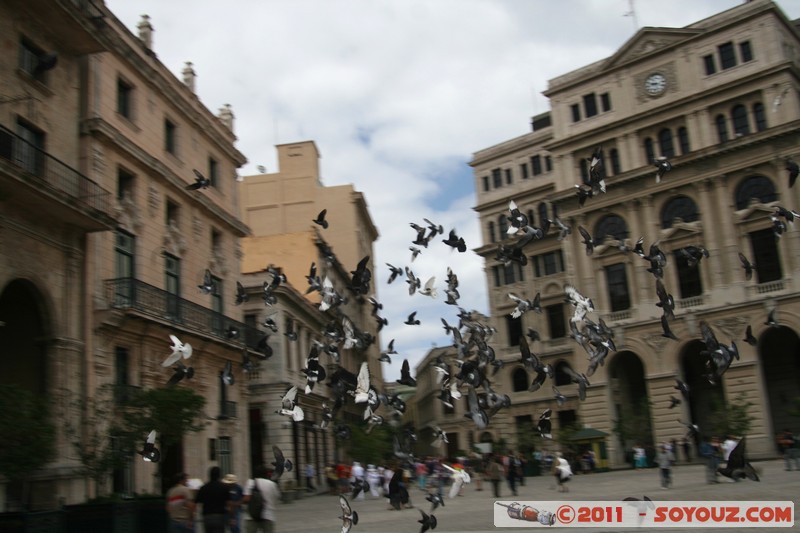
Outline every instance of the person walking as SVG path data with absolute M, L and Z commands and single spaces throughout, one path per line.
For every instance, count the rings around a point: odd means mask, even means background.
M 501 497 L 500 492 L 500 483 L 503 470 L 498 457 L 492 454 L 489 458 L 486 470 L 486 474 L 493 487 L 493 493 L 495 498 Z
M 351 472 L 352 476 L 351 482 L 361 482 L 365 481 L 365 471 L 362 465 L 357 461 L 355 461 L 352 466 Z M 365 492 L 361 490 L 356 499 L 359 500 L 365 500 Z
M 515 455 L 513 451 L 511 451 L 506 458 L 506 477 L 508 485 L 511 491 L 513 496 L 517 496 L 516 483 L 518 476 L 517 470 L 519 462 Z
M 381 478 L 379 473 L 376 467 L 372 464 L 368 464 L 366 472 L 366 478 L 370 488 L 370 492 L 373 497 L 380 497 L 380 493 L 379 490 L 381 482 Z
M 566 486 L 565 483 L 569 481 L 572 476 L 572 471 L 569 463 L 563 456 L 561 452 L 557 452 L 556 460 L 554 462 L 553 473 L 557 483 L 559 492 L 569 492 L 569 490 Z
M 416 463 L 415 467 L 415 471 L 417 478 L 419 489 L 425 491 L 427 483 L 428 467 L 424 461 L 421 460 Z
M 307 463 L 305 469 L 306 486 L 307 491 L 313 493 L 317 491 L 314 485 L 313 481 L 316 476 L 316 469 L 312 463 Z
M 330 495 L 336 495 L 338 482 L 338 477 L 334 463 L 329 463 L 325 468 L 325 474 L 327 482 Z
M 209 482 L 205 484 L 199 489 L 195 499 L 195 503 L 202 505 L 203 524 L 205 533 L 225 533 L 225 518 L 226 514 L 230 509 L 230 494 L 228 486 L 221 481 L 221 469 L 217 466 L 213 466 L 209 472 Z
M 666 444 L 662 443 L 656 460 L 659 466 L 661 482 L 661 488 L 666 489 L 671 488 L 672 483 L 671 476 L 671 468 L 675 460 L 675 456 L 668 448 Z
M 634 456 L 634 461 L 636 470 L 642 469 L 647 467 L 647 458 L 645 449 L 640 445 L 642 444 L 638 444 L 633 448 Z
M 706 460 L 706 482 L 710 484 L 713 483 L 718 483 L 717 476 L 717 470 L 719 463 L 719 448 L 715 437 L 709 441 L 707 437 L 704 436 L 700 448 L 700 455 Z
M 275 529 L 275 511 L 280 492 L 277 484 L 271 480 L 271 472 L 265 465 L 260 465 L 256 469 L 254 478 L 249 480 L 244 489 L 242 502 L 246 505 L 250 502 L 253 493 L 256 489 L 261 493 L 264 503 L 260 521 L 248 516 L 247 533 L 273 533 Z
M 241 533 L 241 509 L 243 494 L 243 488 L 238 483 L 237 475 L 230 473 L 224 476 L 223 481 L 229 488 L 230 498 L 230 509 L 226 521 L 231 533 Z
M 194 518 L 195 504 L 192 498 L 191 490 L 187 487 L 188 477 L 187 473 L 181 472 L 174 477 L 174 484 L 168 491 L 166 495 L 166 508 L 169 518 L 169 533 L 194 533 Z
M 785 462 L 785 471 L 791 471 L 793 463 L 795 470 L 800 470 L 799 459 L 800 455 L 800 451 L 797 440 L 788 428 L 786 428 L 777 436 L 777 442 Z

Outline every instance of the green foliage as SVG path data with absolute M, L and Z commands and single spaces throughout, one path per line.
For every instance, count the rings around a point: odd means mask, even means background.
M 618 436 L 620 440 L 626 448 L 636 443 L 639 443 L 646 447 L 653 445 L 651 418 L 651 402 L 646 398 L 642 398 L 639 403 L 631 405 L 623 404 L 620 410 L 619 418 L 613 421 L 612 431 Z
M 55 455 L 55 427 L 49 415 L 46 401 L 29 391 L 14 385 L 0 385 L 0 433 L 4 442 L 0 448 L 0 474 L 12 482 L 23 481 L 32 473 L 47 464 Z
M 554 440 L 558 443 L 561 450 L 568 450 L 572 448 L 574 444 L 571 441 L 572 436 L 581 429 L 577 423 L 575 424 L 571 424 L 560 428 L 554 435 Z
M 755 404 L 747 400 L 747 395 L 742 392 L 732 399 L 726 402 L 722 402 L 715 398 L 711 402 L 711 412 L 712 430 L 713 434 L 722 437 L 729 435 L 739 437 L 747 435 L 754 419 L 750 414 L 751 409 Z
M 364 428 L 359 425 L 351 425 L 351 439 L 343 444 L 351 458 L 364 464 L 380 464 L 388 457 L 393 457 L 393 448 L 392 433 L 390 428 L 383 425 L 374 427 L 371 433 L 367 434 Z
M 181 387 L 166 387 L 168 388 L 140 389 L 133 393 L 121 412 L 121 425 L 117 431 L 140 449 L 144 439 L 150 431 L 156 430 L 161 446 L 166 447 L 179 443 L 185 434 L 202 430 L 206 424 L 202 417 L 206 399 L 189 388 Z

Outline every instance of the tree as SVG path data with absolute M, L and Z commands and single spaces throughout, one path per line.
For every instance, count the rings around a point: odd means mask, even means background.
M 56 429 L 50 417 L 48 407 L 45 399 L 25 389 L 10 384 L 0 386 L 0 433 L 4 442 L 0 448 L 0 473 L 12 484 L 22 483 L 21 501 L 25 504 L 26 497 L 27 480 L 31 474 L 45 465 L 54 457 Z
M 646 447 L 653 445 L 652 429 L 650 416 L 651 408 L 651 402 L 646 397 L 641 399 L 639 403 L 631 405 L 627 404 L 623 404 L 620 410 L 618 419 L 613 421 L 613 426 L 612 431 L 619 437 L 620 441 L 627 450 L 629 444 L 635 443 L 639 443 Z
M 750 410 L 755 404 L 747 400 L 747 396 L 743 391 L 734 398 L 726 402 L 721 402 L 715 398 L 712 401 L 711 410 L 712 430 L 714 435 L 723 436 L 734 436 L 739 437 L 747 435 L 752 424 L 753 418 L 750 414 Z
M 393 443 L 391 430 L 387 427 L 383 425 L 375 427 L 368 435 L 361 425 L 353 425 L 351 428 L 351 437 L 349 441 L 344 441 L 346 447 L 349 455 L 353 460 L 361 462 L 365 464 L 378 464 L 384 461 L 386 457 L 393 457 Z

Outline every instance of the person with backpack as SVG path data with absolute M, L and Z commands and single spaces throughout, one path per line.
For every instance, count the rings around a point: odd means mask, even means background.
M 275 482 L 271 481 L 271 473 L 264 464 L 256 468 L 254 479 L 248 480 L 244 489 L 242 502 L 246 506 L 248 519 L 247 533 L 273 533 L 275 529 L 275 509 L 280 493 L 278 486 Z

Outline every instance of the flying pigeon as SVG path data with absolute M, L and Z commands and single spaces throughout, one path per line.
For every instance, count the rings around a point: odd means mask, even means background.
M 554 394 L 554 398 L 556 399 L 557 404 L 560 408 L 562 406 L 566 403 L 567 397 L 560 393 L 560 391 L 555 387 L 557 386 L 552 386 L 552 390 Z
M 399 267 L 396 267 L 388 263 L 385 264 L 390 268 L 390 276 L 388 279 L 387 284 L 391 284 L 398 276 L 403 274 L 403 268 Z
M 272 479 L 276 480 L 280 478 L 284 471 L 290 472 L 293 468 L 292 462 L 284 457 L 283 453 L 279 447 L 273 444 L 272 448 L 275 460 L 272 464 L 275 466 L 274 471 Z
M 681 392 L 682 396 L 688 401 L 690 392 L 689 391 L 689 387 L 686 383 L 679 379 L 675 378 L 676 385 L 673 388 Z
M 416 291 L 420 294 L 424 295 L 429 296 L 434 299 L 437 297 L 437 291 L 435 287 L 436 277 L 434 276 L 428 279 L 424 286 Z
M 671 330 L 669 326 L 667 316 L 666 314 L 662 314 L 661 319 L 661 324 L 663 332 L 661 336 L 674 340 L 679 340 Z
M 352 526 L 358 524 L 358 513 L 352 510 L 347 500 L 344 496 L 340 495 L 339 500 L 342 512 L 342 516 L 338 517 L 343 520 L 342 529 L 342 533 L 349 533 Z
M 449 443 L 446 432 L 438 426 L 433 426 L 433 430 L 434 440 L 431 444 L 431 446 L 440 447 L 444 443 Z
M 236 294 L 234 304 L 239 305 L 249 300 L 249 296 L 246 292 L 244 287 L 241 282 L 237 281 L 236 284 Z
M 171 355 L 162 363 L 162 367 L 168 367 L 178 362 L 181 358 L 186 359 L 190 358 L 193 350 L 189 343 L 183 344 L 175 335 L 168 335 L 173 343 L 171 347 L 172 351 Z
M 701 246 L 690 245 L 679 250 L 679 253 L 686 259 L 688 268 L 693 268 L 697 266 L 703 257 L 709 258 L 709 253 L 707 249 Z
M 327 220 L 325 218 L 328 209 L 322 209 L 317 216 L 316 219 L 313 219 L 312 222 L 320 226 L 324 229 L 327 229 L 329 225 Z
M 679 405 L 683 402 L 680 399 L 673 396 L 670 396 L 670 402 L 669 409 L 672 409 L 678 405 Z
M 742 267 L 745 271 L 745 277 L 748 281 L 752 279 L 753 270 L 755 269 L 755 265 L 750 262 L 740 251 L 738 254 Z
M 464 416 L 472 419 L 478 429 L 485 429 L 488 425 L 489 419 L 485 411 L 480 406 L 474 387 L 470 387 L 468 398 L 469 411 Z
M 215 290 L 215 284 L 210 270 L 206 269 L 205 272 L 202 284 L 197 286 L 203 294 L 212 294 Z
M 664 157 L 657 157 L 653 165 L 657 167 L 656 178 L 656 183 L 659 184 L 664 175 L 672 169 L 672 166 L 668 160 Z
M 427 492 L 426 495 L 426 500 L 432 503 L 431 512 L 433 512 L 440 504 L 443 508 L 445 505 L 444 500 L 440 494 Z
M 408 315 L 408 317 L 404 324 L 409 325 L 420 325 L 420 320 L 416 319 L 415 317 L 417 312 L 415 311 Z
M 752 326 L 748 325 L 745 332 L 745 338 L 743 339 L 746 343 L 751 345 L 752 346 L 756 346 L 757 344 L 757 340 L 754 336 L 752 332 Z
M 730 453 L 725 467 L 718 467 L 717 472 L 735 481 L 746 478 L 756 481 L 760 480 L 755 470 L 746 459 L 745 452 L 745 437 L 742 437 Z
M 409 249 L 412 253 L 411 258 L 411 262 L 413 262 L 416 258 L 421 252 L 422 251 L 418 248 L 414 246 L 410 246 Z
M 156 463 L 159 462 L 161 455 L 159 450 L 155 447 L 155 443 L 157 435 L 157 431 L 153 430 L 147 436 L 143 449 L 143 450 L 136 452 L 142 456 L 144 461 Z
M 541 413 L 536 429 L 540 436 L 547 439 L 552 439 L 551 420 L 551 416 L 552 412 L 551 409 L 547 409 Z
M 462 237 L 458 237 L 455 231 L 455 229 L 451 229 L 448 238 L 441 241 L 462 253 L 466 251 L 466 245 L 464 240 Z
M 367 428 L 364 433 L 370 434 L 374 427 L 384 424 L 384 418 L 379 415 L 372 414 L 367 420 Z
M 560 241 L 567 237 L 572 232 L 571 227 L 567 226 L 566 224 L 562 222 L 560 218 L 556 216 L 552 221 L 548 220 L 548 222 L 555 224 L 558 229 L 559 233 L 557 240 Z
M 369 483 L 364 479 L 354 479 L 356 480 L 350 483 L 352 488 L 352 492 L 351 497 L 355 500 L 361 492 L 366 493 L 369 489 Z
M 224 385 L 229 386 L 233 385 L 235 380 L 232 369 L 232 363 L 229 359 L 225 364 L 224 369 L 220 372 L 220 376 L 221 380 Z
M 675 319 L 674 312 L 675 305 L 673 296 L 667 292 L 663 284 L 660 279 L 656 279 L 656 292 L 659 299 L 655 306 L 661 307 L 664 316 L 671 319 Z
M 370 388 L 370 377 L 368 365 L 366 361 L 361 364 L 357 379 L 356 389 L 353 393 L 355 403 L 362 403 L 368 401 L 368 392 Z
M 416 522 L 422 524 L 421 526 L 420 533 L 424 533 L 430 529 L 435 529 L 437 525 L 437 520 L 435 516 L 426 514 L 422 509 L 420 509 L 421 519 Z
M 411 377 L 410 373 L 410 369 L 408 359 L 404 359 L 401 369 L 401 379 L 397 380 L 396 379 L 397 383 L 413 387 L 417 386 L 416 380 Z
M 594 242 L 591 236 L 588 232 L 584 227 L 579 225 L 579 232 L 583 238 L 583 242 L 585 246 L 586 255 L 590 257 L 593 253 L 594 246 Z
M 384 362 L 391 364 L 391 360 L 389 356 L 393 354 L 398 354 L 394 348 L 394 343 L 395 339 L 392 339 L 389 343 L 386 350 L 382 351 L 379 356 L 379 361 Z
M 193 190 L 206 189 L 211 185 L 211 181 L 207 178 L 200 172 L 196 169 L 192 169 L 195 176 L 195 182 L 185 187 L 186 190 Z
M 765 325 L 775 328 L 779 327 L 780 325 L 777 321 L 775 317 L 775 308 L 771 309 L 764 324 Z
M 564 371 L 570 378 L 572 382 L 578 384 L 579 397 L 582 401 L 586 399 L 586 392 L 587 388 L 590 384 L 585 374 L 579 374 L 570 367 L 565 365 Z
M 295 422 L 302 421 L 304 418 L 304 413 L 301 407 L 296 402 L 298 390 L 296 386 L 292 386 L 281 399 L 281 409 L 276 411 L 279 414 L 291 417 Z

